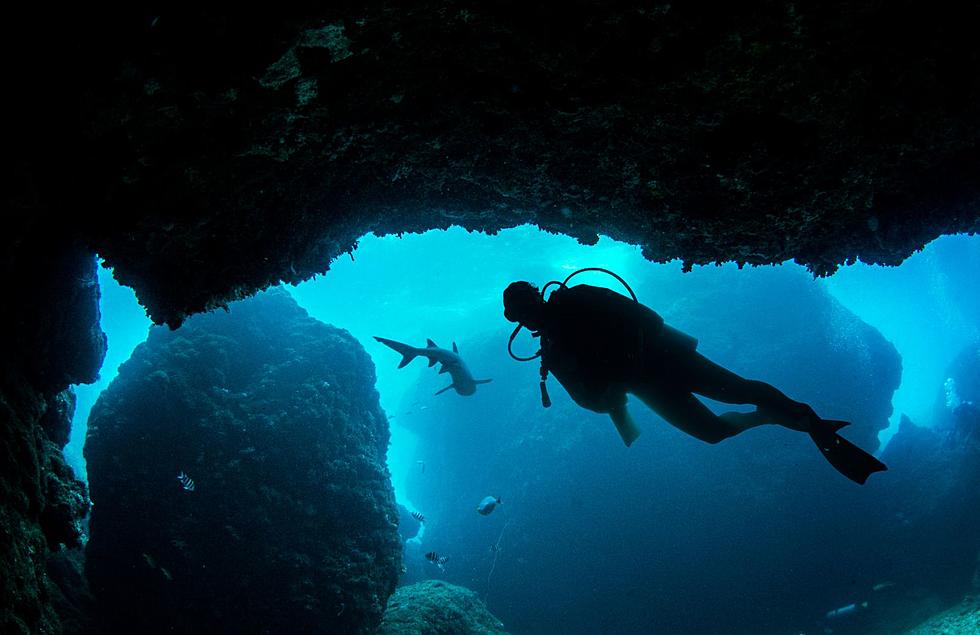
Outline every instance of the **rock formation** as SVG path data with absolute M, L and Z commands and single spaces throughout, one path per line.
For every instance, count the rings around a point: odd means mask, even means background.
M 3 334 L 0 362 L 0 572 L 0 631 L 7 633 L 57 632 L 61 625 L 52 603 L 58 591 L 46 568 L 49 557 L 63 550 L 79 547 L 82 519 L 89 509 L 85 486 L 77 480 L 62 456 L 75 403 L 69 384 L 94 381 L 106 349 L 105 337 L 98 326 L 99 310 L 94 258 L 81 249 L 61 245 L 64 249 L 28 272 L 18 269 L 5 294 L 9 302 L 0 315 L 0 330 Z
M 399 588 L 391 598 L 379 631 L 378 635 L 416 635 L 421 632 L 443 635 L 506 635 L 503 624 L 489 612 L 473 591 L 437 580 L 431 580 Z
M 176 332 L 154 328 L 147 342 L 139 346 L 91 412 L 86 450 L 93 504 L 86 569 L 97 604 L 99 632 L 370 632 L 379 622 L 388 596 L 393 592 L 401 563 L 401 546 L 396 532 L 397 513 L 385 460 L 388 441 L 387 421 L 378 404 L 373 364 L 358 343 L 345 332 L 311 319 L 284 291 L 274 290 L 233 306 L 229 312 L 196 316 Z

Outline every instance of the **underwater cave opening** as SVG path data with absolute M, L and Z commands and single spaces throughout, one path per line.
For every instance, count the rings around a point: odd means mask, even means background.
M 943 571 L 968 548 L 956 542 L 958 523 L 972 522 L 970 512 L 948 508 L 935 518 L 924 514 L 937 483 L 924 483 L 924 500 L 907 484 L 914 471 L 902 465 L 861 489 L 832 473 L 809 444 L 781 431 L 754 431 L 716 448 L 679 434 L 640 406 L 630 406 L 645 435 L 627 451 L 604 419 L 574 408 L 556 381 L 549 384 L 555 405 L 546 416 L 538 398 L 536 364 L 519 364 L 506 357 L 508 323 L 502 318 L 502 289 L 521 278 L 541 285 L 587 266 L 614 270 L 670 324 L 699 338 L 702 353 L 741 374 L 766 380 L 814 406 L 826 417 L 855 418 L 851 438 L 881 428 L 880 441 L 888 441 L 903 412 L 919 425 L 932 426 L 951 392 L 947 374 L 954 359 L 979 337 L 980 297 L 972 278 L 980 263 L 980 239 L 974 236 L 943 236 L 894 269 L 856 264 L 820 280 L 793 263 L 770 267 L 704 266 L 684 274 L 679 261 L 659 265 L 645 260 L 637 247 L 602 238 L 590 247 L 525 225 L 490 236 L 456 228 L 400 237 L 364 235 L 354 253 L 332 261 L 328 274 L 286 289 L 313 318 L 346 330 L 364 347 L 374 365 L 380 404 L 389 419 L 391 435 L 387 459 L 397 502 L 425 517 L 415 536 L 403 536 L 404 584 L 435 577 L 473 589 L 515 632 L 553 632 L 555 619 L 593 629 L 641 632 L 661 617 L 678 632 L 693 621 L 737 620 L 731 632 L 785 632 L 786 625 L 818 624 L 827 610 L 864 600 L 855 585 L 906 592 L 925 566 L 937 562 L 925 583 L 929 594 L 960 592 L 961 578 Z M 110 346 L 97 384 L 76 387 L 78 402 L 66 458 L 79 475 L 86 476 L 82 452 L 89 410 L 125 360 L 153 328 L 132 292 L 100 268 L 102 325 Z M 448 349 L 455 343 L 475 376 L 495 379 L 471 397 L 435 393 L 450 381 L 419 360 L 399 370 L 399 356 L 373 336 L 424 346 L 427 338 Z M 488 517 L 473 511 L 485 495 L 502 496 L 500 508 Z M 575 281 L 622 290 L 614 278 L 588 272 Z M 715 613 L 687 606 L 702 592 L 715 594 Z M 515 352 L 528 355 L 537 344 L 525 332 L 515 342 Z M 878 519 L 878 533 L 856 531 L 846 523 Z M 764 615 L 738 608 L 774 598 Z M 724 591 L 747 575 L 750 580 L 736 597 Z M 912 534 L 936 534 L 935 544 L 905 537 Z M 538 609 L 563 596 L 556 614 Z M 741 547 L 734 554 L 725 547 L 733 540 Z M 805 599 L 788 590 L 800 584 Z
M 713 275 L 737 269 L 734 264 L 698 267 L 684 275 L 678 261 L 660 264 L 644 260 L 639 248 L 604 237 L 592 247 L 527 225 L 489 236 L 455 227 L 399 237 L 364 235 L 353 255 L 336 258 L 327 274 L 291 287 L 292 296 L 315 318 L 348 330 L 363 344 L 375 362 L 381 405 L 391 418 L 391 442 L 387 460 L 398 500 L 412 509 L 403 485 L 408 473 L 425 467 L 416 457 L 417 436 L 398 420 L 424 414 L 425 404 L 406 401 L 424 368 L 397 369 L 397 356 L 373 339 L 374 334 L 420 345 L 430 338 L 440 345 L 458 342 L 464 351 L 466 341 L 497 329 L 502 323 L 501 291 L 513 280 L 523 279 L 542 284 L 583 267 L 606 267 L 631 282 L 658 285 L 674 293 L 686 287 L 694 291 L 710 287 Z M 903 360 L 902 384 L 893 396 L 894 411 L 889 428 L 879 435 L 883 446 L 895 431 L 902 413 L 919 425 L 932 426 L 932 413 L 948 366 L 963 347 L 980 339 L 980 296 L 971 277 L 980 267 L 980 236 L 957 235 L 940 237 L 895 268 L 856 263 L 827 278 L 812 280 L 895 345 Z M 99 267 L 101 324 L 108 337 L 108 350 L 98 382 L 74 387 L 78 399 L 66 459 L 84 481 L 85 465 L 82 453 L 89 410 L 135 347 L 145 339 L 151 324 L 131 289 L 118 285 L 109 269 Z M 683 325 L 684 297 L 668 296 L 639 298 L 669 319 Z M 621 290 L 619 283 L 600 274 L 586 274 L 577 281 Z M 771 267 L 744 267 L 738 275 L 746 281 Z M 793 302 L 794 298 L 780 298 L 772 307 Z M 804 270 L 788 261 L 781 267 Z

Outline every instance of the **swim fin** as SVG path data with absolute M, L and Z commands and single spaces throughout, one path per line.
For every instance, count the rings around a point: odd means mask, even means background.
M 839 435 L 837 431 L 849 424 L 849 422 L 821 419 L 819 424 L 809 434 L 827 461 L 842 474 L 851 480 L 860 484 L 864 484 L 870 475 L 875 472 L 888 470 L 887 466 L 872 455 L 851 443 Z

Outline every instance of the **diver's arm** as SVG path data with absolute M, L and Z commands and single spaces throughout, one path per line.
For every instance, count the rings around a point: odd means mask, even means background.
M 624 403 L 612 409 L 609 414 L 617 430 L 626 446 L 629 447 L 638 437 L 641 432 L 632 419 Z

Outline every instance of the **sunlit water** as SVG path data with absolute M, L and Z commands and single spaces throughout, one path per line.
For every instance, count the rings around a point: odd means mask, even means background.
M 542 437 L 548 419 L 538 404 L 509 399 L 527 386 L 526 396 L 536 401 L 536 371 L 507 360 L 501 291 L 513 280 L 556 281 L 585 266 L 611 269 L 641 290 L 639 299 L 685 331 L 693 323 L 705 354 L 713 359 L 721 340 L 745 354 L 775 328 L 801 330 L 776 357 L 753 357 L 754 370 L 779 386 L 784 373 L 802 370 L 804 386 L 819 389 L 850 371 L 817 359 L 812 370 L 795 362 L 797 353 L 821 357 L 813 341 L 861 355 L 862 332 L 848 316 L 836 310 L 829 340 L 806 339 L 808 311 L 825 306 L 825 296 L 805 292 L 823 289 L 888 339 L 902 356 L 902 382 L 893 397 L 892 425 L 879 436 L 888 442 L 903 414 L 921 426 L 933 426 L 950 362 L 980 336 L 980 298 L 973 275 L 980 269 L 980 238 L 960 236 L 939 239 L 895 269 L 855 264 L 826 279 L 814 279 L 792 262 L 780 269 L 706 266 L 684 274 L 679 263 L 655 264 L 643 259 L 638 248 L 606 239 L 591 247 L 525 226 L 489 236 L 456 229 L 399 237 L 364 236 L 352 257 L 340 256 L 324 276 L 286 289 L 314 318 L 348 330 L 374 359 L 380 401 L 392 424 L 388 463 L 398 502 L 435 520 L 405 545 L 405 583 L 435 577 L 472 588 L 517 633 L 551 633 L 557 626 L 566 632 L 648 632 L 654 623 L 665 632 L 713 632 L 704 625 L 732 621 L 733 632 L 782 633 L 789 624 L 810 635 L 832 624 L 839 635 L 860 633 L 861 623 L 822 616 L 874 595 L 872 587 L 891 588 L 922 612 L 942 608 L 929 594 L 952 602 L 963 581 L 945 567 L 949 556 L 969 566 L 975 548 L 961 525 L 976 526 L 973 510 L 954 503 L 932 516 L 925 513 L 936 492 L 956 483 L 943 476 L 918 487 L 914 460 L 858 488 L 827 469 L 813 474 L 785 464 L 759 480 L 751 470 L 770 463 L 786 436 L 745 434 L 717 448 L 674 436 L 639 406 L 630 406 L 649 432 L 628 451 L 611 432 L 576 446 L 567 426 Z M 132 292 L 101 270 L 102 322 L 110 347 L 99 383 L 76 387 L 78 402 L 67 459 L 83 477 L 82 447 L 89 408 L 150 327 Z M 399 354 L 372 339 L 376 335 L 423 347 L 427 339 L 449 349 L 455 342 L 475 373 L 495 363 L 496 380 L 473 397 L 431 394 L 450 381 L 418 362 L 398 370 Z M 480 474 L 489 488 L 507 489 L 507 502 L 488 519 L 470 507 L 485 496 Z M 881 521 L 887 545 L 846 526 L 859 518 Z M 521 461 L 494 465 L 495 451 L 512 441 L 522 445 Z M 436 548 L 453 552 L 452 565 L 443 572 L 422 556 Z M 475 469 L 473 474 L 439 471 L 438 462 L 449 454 Z M 623 290 L 612 277 L 587 272 L 573 280 Z M 523 415 L 501 421 L 494 407 L 517 401 Z M 726 297 L 718 315 L 754 316 L 726 325 L 711 313 L 721 292 Z M 550 382 L 555 413 L 569 400 L 558 383 Z M 876 367 L 862 367 L 857 385 L 868 385 Z M 529 355 L 535 343 L 525 333 L 517 351 Z M 742 485 L 720 490 L 718 470 L 729 474 L 723 481 Z M 698 609 L 701 593 L 712 596 L 712 605 Z M 430 473 L 420 474 L 419 458 L 429 459 Z M 408 427 L 438 437 L 422 441 Z M 758 457 L 758 463 L 739 463 L 739 456 Z M 826 386 L 830 394 L 842 394 L 843 386 Z M 491 361 L 498 339 L 500 357 Z M 736 579 L 746 588 L 729 589 Z
M 503 323 L 501 293 L 510 281 L 524 279 L 539 283 L 562 278 L 580 267 L 605 267 L 627 279 L 680 277 L 695 285 L 707 279 L 717 267 L 699 267 L 691 274 L 682 274 L 680 263 L 656 264 L 642 258 L 639 248 L 604 238 L 595 246 L 584 246 L 567 237 L 548 234 L 531 227 L 519 227 L 491 236 L 454 229 L 397 237 L 364 236 L 352 258 L 345 255 L 334 262 L 327 274 L 288 289 L 299 303 L 317 319 L 349 330 L 364 346 L 375 362 L 381 405 L 388 413 L 397 413 L 404 395 L 418 375 L 397 369 L 398 355 L 371 339 L 375 334 L 422 346 L 428 337 L 445 347 L 499 327 Z M 950 361 L 967 344 L 980 338 L 980 292 L 970 292 L 972 274 L 980 269 L 980 237 L 950 236 L 938 239 L 897 267 L 868 266 L 861 263 L 846 267 L 830 278 L 814 280 L 813 285 L 824 285 L 835 298 L 893 342 L 902 357 L 904 379 L 893 400 L 892 428 L 882 433 L 881 440 L 887 441 L 903 412 L 920 425 L 929 425 L 936 390 Z M 109 350 L 98 383 L 76 387 L 78 402 L 66 456 L 76 472 L 85 477 L 82 453 L 87 417 L 92 404 L 136 346 L 145 339 L 150 323 L 131 290 L 119 286 L 104 268 L 99 275 L 102 294 L 102 326 L 108 337 Z M 416 468 L 413 458 L 416 440 L 393 419 L 388 461 L 397 497 L 405 502 L 403 482 L 408 471 Z M 577 280 L 621 290 L 614 280 L 590 274 Z M 756 269 L 746 266 L 740 275 L 755 276 Z M 656 298 L 640 298 L 656 310 Z

